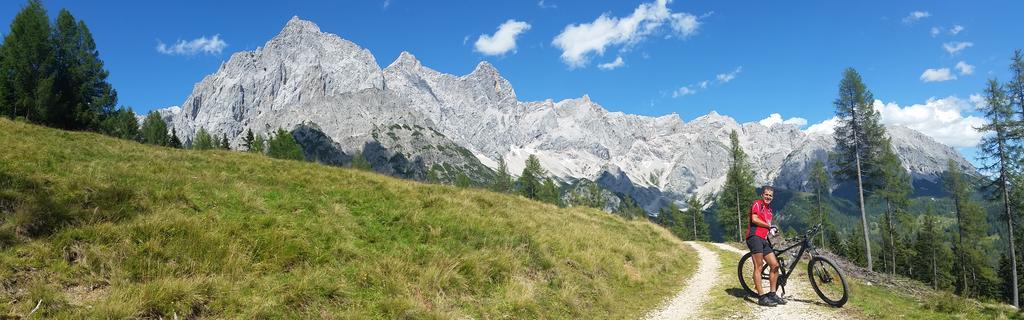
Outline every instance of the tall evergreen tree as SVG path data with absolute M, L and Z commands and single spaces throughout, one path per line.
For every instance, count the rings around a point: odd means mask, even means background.
M 167 124 L 161 117 L 159 113 L 155 111 L 151 111 L 147 115 L 143 122 L 141 129 L 142 135 L 142 142 L 155 145 L 164 146 L 168 146 L 170 138 L 167 133 Z
M 525 162 L 525 166 L 520 176 L 517 180 L 517 184 L 522 195 L 531 199 L 539 199 L 539 194 L 542 184 L 541 179 L 547 174 L 541 165 L 538 158 L 534 155 L 531 154 Z
M 305 160 L 300 146 L 294 138 L 292 134 L 283 129 L 279 128 L 269 142 L 268 145 L 267 155 L 273 158 L 293 160 Z M 226 137 L 222 140 L 226 142 Z
M 221 149 L 226 150 L 230 150 L 230 145 L 228 140 L 226 136 L 226 134 L 222 134 L 222 140 L 221 138 L 217 146 Z
M 864 179 L 865 173 L 877 173 L 875 166 L 881 142 L 885 135 L 884 128 L 880 123 L 880 115 L 873 108 L 874 97 L 862 81 L 860 76 L 853 68 L 847 68 L 839 85 L 838 98 L 833 102 L 836 109 L 836 115 L 839 120 L 834 133 L 834 138 L 836 142 L 836 150 L 832 157 L 837 178 L 845 180 L 856 180 L 860 207 L 863 241 L 868 270 L 874 270 L 871 251 L 868 224 L 864 201 L 865 188 L 872 189 L 872 183 L 878 179 Z
M 248 128 L 243 143 L 247 151 L 251 151 L 255 142 L 255 138 L 254 134 L 251 129 L 252 128 Z
M 96 129 L 101 120 L 112 111 L 117 101 L 116 92 L 107 81 L 108 73 L 105 69 L 90 31 L 83 20 L 76 20 L 68 10 L 61 10 L 57 18 L 53 37 L 56 73 L 55 88 L 58 98 L 50 106 L 49 121 L 52 126 L 71 129 Z
M 137 141 L 139 138 L 139 130 L 137 120 L 135 114 L 130 107 L 126 108 L 122 107 L 106 118 L 101 125 L 101 132 L 105 134 L 123 139 Z
M 557 182 L 552 178 L 547 176 L 541 184 L 537 194 L 538 200 L 549 203 L 557 205 L 561 205 L 559 187 Z
M 618 209 L 617 213 L 622 216 L 626 218 L 633 219 L 646 216 L 646 212 L 635 202 L 632 197 L 628 195 L 624 195 L 621 203 Z
M 828 223 L 828 214 L 826 204 L 831 191 L 828 174 L 822 161 L 818 160 L 815 163 L 810 176 L 810 186 L 814 193 L 815 211 L 816 222 L 822 225 L 823 229 L 820 233 L 820 246 L 826 246 L 826 228 L 824 228 Z
M 710 241 L 710 233 L 709 228 L 704 218 L 704 213 L 703 209 L 706 204 L 694 193 L 687 201 L 687 205 L 686 216 L 688 216 L 693 237 L 692 240 L 703 241 Z
M 471 186 L 471 181 L 467 175 L 464 173 L 460 172 L 456 175 L 455 184 L 456 186 L 462 188 L 467 188 Z
M 885 209 L 883 229 L 886 233 L 882 236 L 889 246 L 888 251 L 889 260 L 887 264 L 891 274 L 895 275 L 897 263 L 896 259 L 899 251 L 897 244 L 898 235 L 896 229 L 897 215 L 903 213 L 909 205 L 909 196 L 911 192 L 910 177 L 888 139 L 885 138 L 881 150 L 882 154 L 879 160 L 879 167 L 883 183 L 878 193 L 885 204 Z
M 503 156 L 498 161 L 498 170 L 494 176 L 491 184 L 491 188 L 493 191 L 507 193 L 511 192 L 513 187 L 513 182 L 506 163 Z
M 174 148 L 180 149 L 184 147 L 180 139 L 177 135 L 176 133 L 176 129 L 172 128 L 172 133 L 169 139 L 168 144 L 169 147 Z
M 372 166 L 366 158 L 362 152 L 357 152 L 353 155 L 352 162 L 352 168 L 360 170 L 371 171 L 373 170 Z M 437 183 L 441 181 L 439 179 L 435 179 L 435 180 L 431 182 Z M 434 171 L 436 177 L 436 170 L 431 170 Z
M 255 134 L 253 141 L 248 149 L 249 152 L 264 154 L 266 149 L 266 138 L 261 134 Z
M 1016 111 L 1010 111 L 1016 113 L 1016 121 L 1008 121 L 1012 126 L 1013 138 L 1019 141 L 1024 139 L 1024 56 L 1021 49 L 1015 50 L 1012 58 L 1010 67 L 1011 73 L 1011 78 L 1006 87 L 1009 108 Z
M 730 134 L 730 166 L 726 176 L 726 181 L 718 195 L 716 214 L 718 221 L 723 228 L 725 239 L 735 234 L 737 242 L 743 242 L 745 223 L 747 221 L 751 204 L 757 199 L 756 187 L 754 185 L 754 175 L 745 153 L 739 143 L 738 135 L 734 129 Z
M 985 91 L 985 97 L 986 105 L 981 109 L 989 123 L 977 129 L 980 131 L 993 133 L 984 137 L 980 146 L 982 157 L 985 163 L 982 169 L 993 173 L 995 179 L 990 186 L 996 199 L 1001 200 L 1003 207 L 1002 218 L 1006 220 L 1009 255 L 1011 266 L 1011 279 L 1013 287 L 1017 287 L 1016 258 L 1014 235 L 1014 223 L 1010 208 L 1010 201 L 1009 197 L 1011 172 L 1021 157 L 1020 147 L 1009 140 L 1013 135 L 1013 111 L 1003 88 L 995 79 L 988 81 L 988 86 Z M 1014 290 L 1012 300 L 1014 307 L 1019 307 L 1018 293 Z
M 0 105 L 4 114 L 12 118 L 20 117 L 33 122 L 46 123 L 47 107 L 57 100 L 53 94 L 56 77 L 56 68 L 51 39 L 51 30 L 47 13 L 39 0 L 30 0 L 12 20 L 9 33 L 4 37 L 0 72 Z
M 215 145 L 214 138 L 210 135 L 208 131 L 201 127 L 196 133 L 193 140 L 191 144 L 191 149 L 196 150 L 207 150 L 214 149 Z

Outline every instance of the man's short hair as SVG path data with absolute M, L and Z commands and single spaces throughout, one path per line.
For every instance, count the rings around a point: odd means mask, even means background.
M 774 187 L 765 185 L 767 186 L 765 186 L 762 187 L 762 194 L 766 191 L 770 190 L 774 192 L 775 191 Z

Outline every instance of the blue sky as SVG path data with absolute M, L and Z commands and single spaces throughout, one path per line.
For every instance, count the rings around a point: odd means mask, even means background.
M 855 67 L 884 108 L 883 120 L 907 125 L 964 150 L 970 159 L 976 134 L 963 131 L 977 121 L 970 96 L 981 92 L 987 77 L 1006 78 L 1009 57 L 1015 48 L 1024 48 L 1024 24 L 1014 19 L 1024 8 L 1021 1 L 669 1 L 478 1 L 284 1 L 265 3 L 250 1 L 43 1 L 52 19 L 64 7 L 89 25 L 122 103 L 140 112 L 182 103 L 196 82 L 217 69 L 233 52 L 256 49 L 280 31 L 294 14 L 372 51 L 381 66 L 389 65 L 402 51 L 410 51 L 432 69 L 459 75 L 469 73 L 481 59 L 491 62 L 510 80 L 521 100 L 565 99 L 588 95 L 609 110 L 648 115 L 678 114 L 686 121 L 714 110 L 743 122 L 763 120 L 773 113 L 809 127 L 832 117 L 838 81 L 844 68 Z M 171 52 L 176 42 L 215 37 L 218 41 L 194 54 Z M 23 4 L 13 0 L 0 7 L 0 22 L 7 26 Z M 641 21 L 640 28 L 631 33 L 621 28 L 626 21 Z M 621 65 L 608 71 L 597 66 L 622 59 Z M 571 26 L 580 30 L 571 37 L 556 41 Z M 490 38 L 489 46 L 475 46 L 483 34 Z M 586 48 L 603 48 L 602 55 Z M 160 42 L 169 50 L 157 51 Z

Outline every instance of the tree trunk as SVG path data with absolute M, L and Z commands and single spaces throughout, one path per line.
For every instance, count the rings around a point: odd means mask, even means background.
M 1012 217 L 1009 205 L 1009 199 L 1005 176 L 1002 181 L 1003 189 L 1003 194 L 1004 210 L 1005 210 L 1009 234 L 1009 246 L 1011 259 L 1012 277 L 1013 299 L 1013 304 L 1015 308 L 1019 308 L 1018 295 L 1019 288 L 1018 288 L 1015 250 L 1014 231 Z
M 958 258 L 961 269 L 961 294 L 965 294 L 967 285 L 966 278 L 966 262 L 964 258 L 963 229 L 961 221 L 960 194 L 954 193 L 954 203 L 956 214 L 958 230 L 958 251 L 957 249 Z M 954 192 L 960 192 L 958 190 Z
M 739 190 L 736 190 L 735 193 L 737 210 L 738 226 L 738 242 L 742 243 L 743 242 L 742 223 L 742 214 L 740 200 Z
M 869 233 L 864 202 L 863 189 L 861 170 L 861 164 L 859 150 L 855 150 L 855 154 L 859 200 L 864 238 L 866 258 L 867 260 L 867 269 L 873 272 L 873 264 L 871 251 L 869 237 Z
M 821 227 L 822 225 L 822 230 L 820 231 L 821 239 L 821 245 L 823 248 L 826 244 L 825 239 L 824 223 L 825 217 L 824 212 L 822 206 L 822 202 L 820 188 L 816 188 L 817 202 L 819 218 Z
M 933 240 L 932 251 L 931 260 L 933 275 L 932 274 L 933 280 L 933 289 L 937 290 L 937 275 L 936 254 L 936 247 Z
M 891 202 L 886 199 L 886 218 L 887 222 L 890 246 L 891 264 L 891 274 L 895 276 L 896 264 L 896 251 L 894 237 L 892 218 L 891 213 L 892 215 Z
M 694 241 L 698 241 L 697 230 L 697 225 L 696 220 L 697 214 L 701 214 L 700 210 L 696 208 L 691 208 L 692 211 L 693 209 L 693 225 Z

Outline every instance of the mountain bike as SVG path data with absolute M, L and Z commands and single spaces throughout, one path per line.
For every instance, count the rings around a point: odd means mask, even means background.
M 817 250 L 810 240 L 822 229 L 820 223 L 804 234 L 796 237 L 786 239 L 783 241 L 785 248 L 780 250 L 769 240 L 779 264 L 779 273 L 777 279 L 777 284 L 780 296 L 785 296 L 785 284 L 806 251 L 810 253 L 810 259 L 807 265 L 807 273 L 813 289 L 822 300 L 831 306 L 841 307 L 849 300 L 849 290 L 843 274 L 834 262 L 818 254 Z M 753 290 L 752 282 L 748 284 L 753 278 L 753 268 L 752 253 L 748 252 L 740 259 L 738 267 L 738 274 L 741 285 L 748 295 L 753 296 L 759 295 Z M 762 288 L 770 288 L 769 278 L 770 269 L 765 262 L 760 274 L 761 274 Z M 789 257 L 785 254 L 799 246 L 799 250 L 791 254 L 792 262 L 787 266 L 786 261 Z

